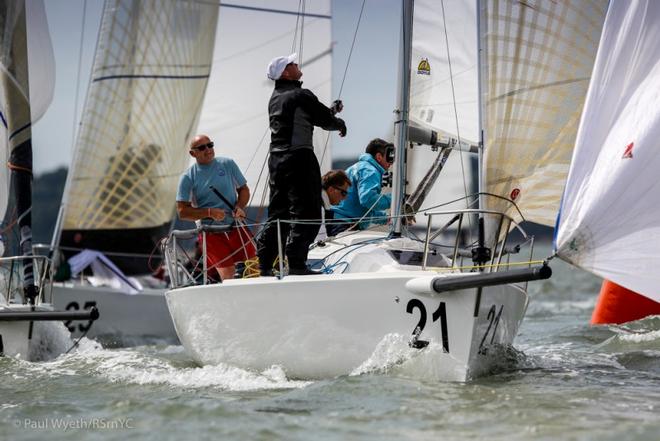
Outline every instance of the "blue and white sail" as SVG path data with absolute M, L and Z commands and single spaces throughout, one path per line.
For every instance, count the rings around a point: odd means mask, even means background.
M 660 283 L 657 266 L 660 261 L 660 206 L 657 202 L 660 186 L 658 175 L 660 167 L 660 55 L 660 3 L 654 0 L 615 0 L 610 3 L 581 122 L 558 221 L 555 247 L 561 258 L 582 268 L 660 302 Z

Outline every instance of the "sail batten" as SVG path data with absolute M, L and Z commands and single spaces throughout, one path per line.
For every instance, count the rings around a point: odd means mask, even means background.
M 174 218 L 175 196 L 178 179 L 188 163 L 188 143 L 196 125 L 210 72 L 219 6 L 202 0 L 163 1 L 110 0 L 105 3 L 91 78 L 66 190 L 62 227 L 62 245 L 128 253 L 149 253 Z M 135 240 L 133 245 L 123 240 L 98 242 L 99 233 L 114 230 L 128 237 L 130 231 L 145 236 L 142 245 Z

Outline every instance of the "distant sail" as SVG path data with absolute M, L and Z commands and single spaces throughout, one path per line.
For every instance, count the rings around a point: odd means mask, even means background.
M 593 65 L 608 0 L 517 1 L 483 0 L 480 14 L 483 66 L 482 86 L 484 109 L 485 153 L 483 175 L 484 191 L 513 201 L 527 221 L 553 226 L 568 171 L 579 121 Z M 483 208 L 505 212 L 520 220 L 517 210 L 506 201 L 495 197 L 487 197 Z
M 660 261 L 660 250 L 657 239 L 660 235 L 660 206 L 657 201 L 660 190 L 660 158 L 658 151 L 660 136 L 660 31 L 660 2 L 653 0 L 626 1 L 618 0 L 610 4 L 581 123 L 558 222 L 556 248 L 560 257 L 565 260 L 656 301 L 660 301 L 660 285 L 657 266 Z
M 211 74 L 197 132 L 208 134 L 214 142 L 216 155 L 229 157 L 234 159 L 246 178 L 252 194 L 250 206 L 268 206 L 268 194 L 267 190 L 268 170 L 266 163 L 270 141 L 269 121 L 267 107 L 275 83 L 266 78 L 266 67 L 272 58 L 298 52 L 304 87 L 313 91 L 322 103 L 330 105 L 332 98 L 332 56 L 331 11 L 330 0 L 305 1 L 304 18 L 298 15 L 301 2 L 294 0 L 272 2 L 260 2 L 267 7 L 255 7 L 255 2 L 237 0 L 221 6 Z M 314 132 L 314 147 L 323 172 L 331 166 L 331 143 L 327 132 L 315 127 Z M 303 53 L 297 44 L 303 32 Z M 259 32 L 249 32 L 254 29 Z
M 188 164 L 188 142 L 194 134 L 209 75 L 218 15 L 218 3 L 201 0 L 158 1 L 108 0 L 105 4 L 92 75 L 67 186 L 61 245 L 117 252 L 150 253 L 160 238 L 166 234 L 174 215 L 176 190 L 179 177 Z M 117 261 L 124 271 L 133 271 Z

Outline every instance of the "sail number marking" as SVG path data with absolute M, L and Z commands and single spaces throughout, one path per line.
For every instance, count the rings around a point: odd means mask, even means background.
M 504 305 L 500 305 L 499 311 L 498 313 L 496 305 L 492 305 L 488 313 L 487 318 L 489 322 L 487 329 L 480 343 L 479 348 L 479 354 L 485 354 L 487 348 L 483 347 L 490 333 L 490 340 L 489 344 L 493 344 L 496 333 L 503 310 Z
M 427 312 L 424 303 L 418 299 L 411 299 L 406 306 L 406 312 L 412 314 L 415 308 L 420 311 L 420 318 L 412 333 L 412 338 L 410 342 L 410 346 L 417 349 L 421 349 L 429 345 L 429 341 L 419 340 L 420 335 L 424 329 L 427 323 Z M 443 352 L 449 353 L 449 347 L 447 323 L 446 307 L 445 302 L 440 302 L 437 309 L 431 314 L 432 324 L 440 319 Z
M 80 310 L 79 303 L 75 301 L 68 303 L 65 309 L 68 310 Z M 87 310 L 92 308 L 96 306 L 96 301 L 86 301 L 83 306 L 83 310 Z M 64 324 L 70 332 L 74 332 L 76 330 L 76 326 L 72 324 L 73 320 L 68 320 Z M 88 330 L 92 323 L 86 324 L 78 324 L 78 329 L 80 332 L 84 332 Z

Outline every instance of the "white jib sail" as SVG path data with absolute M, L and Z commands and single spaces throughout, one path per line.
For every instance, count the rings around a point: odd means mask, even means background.
M 660 302 L 660 284 L 658 269 L 660 258 L 660 205 L 657 201 L 660 190 L 658 175 L 660 168 L 660 106 L 660 3 L 655 0 L 611 1 L 607 15 L 592 79 L 579 130 L 574 154 L 559 217 L 556 247 L 560 258 Z
M 436 0 L 416 0 L 414 6 L 413 41 L 410 107 L 410 120 L 412 124 L 461 138 L 461 141 L 475 144 L 478 140 L 478 100 L 476 0 L 444 1 L 444 16 L 441 2 Z M 428 208 L 471 194 L 470 155 L 457 150 L 451 153 L 436 183 L 420 208 Z M 407 194 L 415 189 L 438 154 L 425 145 L 416 146 L 408 150 Z M 457 208 L 465 208 L 466 200 L 461 200 Z
M 173 219 L 178 179 L 189 163 L 188 143 L 194 132 L 209 73 L 219 4 L 202 0 L 170 0 L 164 1 L 112 0 L 105 4 L 91 81 L 71 168 L 63 226 L 64 230 L 130 229 L 163 226 Z
M 569 166 L 578 125 L 595 57 L 607 5 L 607 0 L 568 0 L 556 1 L 534 0 L 517 1 L 501 0 L 483 0 L 480 13 L 483 63 L 482 89 L 485 114 L 484 129 L 485 145 L 483 175 L 484 191 L 497 196 L 485 198 L 485 208 L 507 213 L 520 222 L 518 211 L 502 198 L 513 200 L 526 220 L 550 226 L 554 225 Z
M 298 52 L 304 87 L 314 92 L 321 102 L 327 105 L 331 104 L 332 47 L 331 36 L 331 9 L 329 0 L 305 1 L 304 18 L 298 15 L 301 2 L 292 0 L 274 2 L 253 0 L 237 0 L 221 5 L 213 59 L 213 64 L 197 131 L 206 134 L 214 141 L 216 156 L 224 156 L 232 158 L 245 176 L 251 192 L 251 206 L 263 206 L 268 204 L 267 180 L 268 174 L 267 160 L 270 141 L 268 104 L 275 83 L 266 78 L 266 67 L 272 58 Z M 327 132 L 315 127 L 314 134 L 315 151 L 323 172 L 331 167 L 331 150 Z M 301 31 L 303 36 L 302 54 L 299 46 Z

